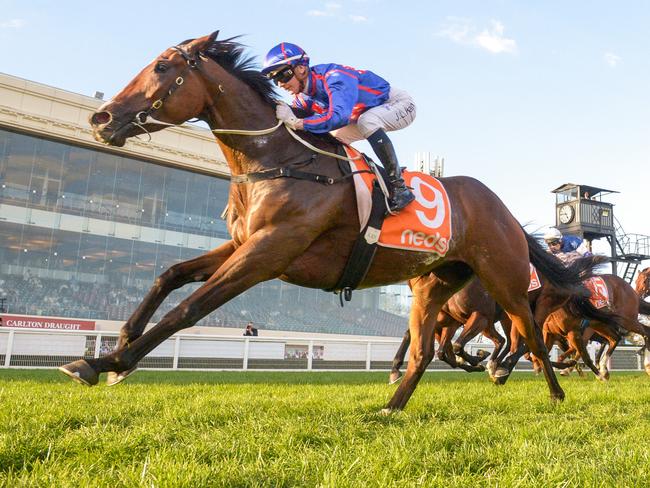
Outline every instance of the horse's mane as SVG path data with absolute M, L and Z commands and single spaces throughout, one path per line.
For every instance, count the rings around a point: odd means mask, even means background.
M 273 105 L 277 104 L 280 99 L 275 91 L 275 86 L 269 79 L 258 70 L 254 56 L 248 56 L 245 52 L 246 46 L 236 41 L 240 36 L 236 36 L 223 40 L 216 40 L 206 49 L 202 53 L 219 64 L 224 69 L 245 83 L 261 96 L 266 103 Z M 300 136 L 308 140 L 324 142 L 338 146 L 342 143 L 329 134 L 315 134 L 302 131 Z M 293 108 L 297 116 L 303 118 L 312 114 L 301 109 Z M 191 42 L 193 38 L 182 42 L 181 45 Z

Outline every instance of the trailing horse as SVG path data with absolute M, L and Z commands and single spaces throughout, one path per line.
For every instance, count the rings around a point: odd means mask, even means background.
M 518 360 L 525 350 L 525 345 L 516 334 L 515 342 L 521 347 L 515 347 L 507 361 L 503 362 L 508 350 L 503 350 L 506 340 L 499 335 L 494 328 L 494 323 L 500 321 L 509 340 L 511 333 L 511 324 L 507 316 L 482 285 L 476 278 L 452 297 L 442 308 L 436 326 L 436 337 L 439 343 L 439 358 L 454 367 L 459 367 L 469 372 L 482 371 L 486 369 L 478 364 L 483 358 L 471 356 L 462 349 L 468 341 L 482 333 L 496 344 L 486 367 L 491 378 L 498 384 L 504 384 Z M 531 290 L 529 296 L 531 307 L 537 308 L 538 303 L 546 310 L 557 310 L 565 306 L 578 311 L 586 317 L 596 320 L 616 323 L 620 317 L 596 310 L 588 301 L 589 291 L 583 288 L 580 293 L 569 294 L 566 290 L 557 288 L 546 280 L 545 275 L 539 277 L 539 287 Z M 401 376 L 400 367 L 402 366 L 410 337 L 408 329 L 393 361 L 389 382 L 394 384 Z M 604 258 L 596 256 L 576 260 L 571 266 L 573 272 L 587 276 L 593 267 L 604 262 Z M 463 333 L 452 346 L 451 339 L 458 328 L 464 325 Z M 548 349 L 553 344 L 545 342 Z M 539 316 L 540 323 L 546 318 Z
M 88 385 L 97 384 L 100 372 L 110 372 L 109 381 L 116 382 L 136 366 L 139 360 L 174 333 L 194 325 L 198 320 L 258 283 L 276 278 L 298 285 L 329 290 L 337 285 L 360 229 L 353 184 L 343 176 L 335 159 L 305 146 L 283 127 L 276 128 L 275 107 L 277 100 L 272 84 L 242 55 L 242 46 L 231 39 L 219 42 L 215 33 L 168 48 L 144 68 L 125 88 L 90 117 L 94 138 L 106 144 L 122 147 L 128 138 L 198 118 L 211 127 L 226 159 L 233 179 L 230 189 L 228 226 L 232 239 L 204 255 L 170 267 L 158 279 L 122 329 L 116 351 L 102 358 L 75 361 L 60 369 L 75 380 Z M 470 177 L 442 178 L 451 206 L 452 238 L 445 256 L 380 247 L 360 287 L 373 287 L 410 280 L 414 302 L 410 313 L 411 353 L 406 375 L 387 405 L 387 410 L 403 409 L 433 356 L 433 332 L 437 314 L 444 303 L 475 274 L 502 307 L 538 357 L 542 359 L 552 400 L 563 400 L 564 394 L 551 367 L 545 347 L 535 331 L 534 317 L 527 300 L 530 261 L 560 289 L 573 290 L 584 277 L 565 268 L 527 234 L 498 197 L 483 184 Z M 142 334 L 154 312 L 172 291 L 193 281 L 204 284 L 163 317 L 152 329 Z M 342 149 L 332 138 L 308 137 L 311 145 L 332 153 Z M 324 175 L 326 184 L 291 177 L 297 167 L 304 173 Z M 544 316 L 549 312 L 538 305 L 535 315 Z
M 650 328 L 638 321 L 638 314 L 647 313 L 650 308 L 650 304 L 641 300 L 631 285 L 621 278 L 615 275 L 600 275 L 607 290 L 608 302 L 602 310 L 606 314 L 610 313 L 616 316 L 615 326 L 605 318 L 605 320 L 591 317 L 585 313 L 584 304 L 573 303 L 561 310 L 552 313 L 548 320 L 557 329 L 554 333 L 567 336 L 568 331 L 578 332 L 576 341 L 568 340 L 571 346 L 570 353 L 577 349 L 585 362 L 589 367 L 590 358 L 584 349 L 581 327 L 582 320 L 588 317 L 590 331 L 586 331 L 584 341 L 588 340 L 593 331 L 597 333 L 608 341 L 609 347 L 599 364 L 601 376 L 608 378 L 609 374 L 607 364 L 613 353 L 622 335 L 626 332 L 637 334 L 643 338 L 644 346 L 640 352 L 645 354 L 644 368 L 650 376 Z

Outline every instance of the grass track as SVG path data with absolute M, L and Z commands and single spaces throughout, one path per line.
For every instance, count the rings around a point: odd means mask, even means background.
M 53 371 L 1 370 L 0 375 L 0 483 L 4 486 L 120 486 L 330 486 L 400 486 L 537 486 L 650 486 L 650 378 L 640 373 L 614 373 L 609 384 L 598 384 L 592 377 L 560 379 L 568 397 L 561 406 L 550 405 L 544 380 L 525 373 L 514 375 L 506 387 L 496 388 L 482 375 L 435 373 L 426 375 L 404 412 L 386 418 L 378 413 L 396 387 L 386 385 L 387 373 L 180 373 L 139 372 L 120 387 L 80 387 Z

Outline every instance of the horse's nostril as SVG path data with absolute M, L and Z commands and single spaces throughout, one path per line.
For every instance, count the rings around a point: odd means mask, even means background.
M 91 117 L 91 123 L 94 125 L 104 125 L 110 122 L 112 118 L 111 114 L 108 112 L 102 111 L 104 112 L 100 112 L 94 113 Z

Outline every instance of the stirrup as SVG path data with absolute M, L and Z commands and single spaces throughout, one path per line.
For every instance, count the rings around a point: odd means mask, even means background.
M 393 197 L 389 200 L 389 208 L 391 212 L 397 212 L 403 209 L 415 199 L 415 195 L 405 186 L 401 188 L 395 188 Z

